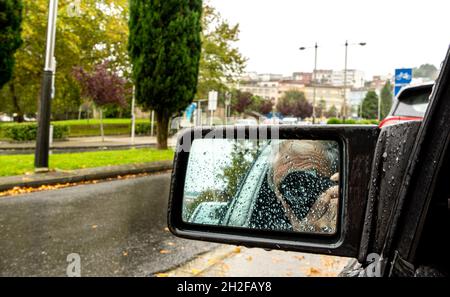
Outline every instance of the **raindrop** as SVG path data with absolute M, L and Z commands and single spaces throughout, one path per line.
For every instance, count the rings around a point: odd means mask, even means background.
M 384 158 L 387 158 L 388 155 L 387 152 L 383 152 L 385 153 L 381 156 Z

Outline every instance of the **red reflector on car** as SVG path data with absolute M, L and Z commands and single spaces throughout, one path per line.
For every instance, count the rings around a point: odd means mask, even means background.
M 424 118 L 420 117 L 416 117 L 398 116 L 389 116 L 379 123 L 379 128 L 381 128 L 387 126 L 393 125 L 407 121 L 420 121 Z

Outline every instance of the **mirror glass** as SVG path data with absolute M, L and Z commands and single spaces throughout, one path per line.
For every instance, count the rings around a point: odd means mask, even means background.
M 335 234 L 339 209 L 339 174 L 340 154 L 339 144 L 335 141 L 313 140 L 279 140 L 197 139 L 192 142 L 189 158 L 184 190 L 183 219 L 187 223 L 237 227 L 275 231 Z

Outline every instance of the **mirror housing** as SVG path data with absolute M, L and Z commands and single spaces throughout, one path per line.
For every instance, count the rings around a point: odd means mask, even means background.
M 178 138 L 172 177 L 168 214 L 168 225 L 171 232 L 175 235 L 184 238 L 270 249 L 277 249 L 351 257 L 357 257 L 363 228 L 373 156 L 379 131 L 376 126 L 333 125 L 321 126 L 302 126 L 275 126 L 219 127 L 194 128 L 185 131 Z M 183 221 L 182 215 L 185 184 L 188 165 L 190 148 L 194 140 L 203 138 L 269 140 L 277 139 L 300 140 L 332 140 L 338 142 L 341 152 L 340 163 L 340 210 L 338 216 L 337 232 L 332 236 L 326 236 L 315 234 L 274 231 L 225 226 L 214 226 L 217 219 L 216 214 L 224 209 L 225 205 L 215 202 L 203 202 L 196 210 L 194 216 L 203 216 L 208 224 L 194 224 Z

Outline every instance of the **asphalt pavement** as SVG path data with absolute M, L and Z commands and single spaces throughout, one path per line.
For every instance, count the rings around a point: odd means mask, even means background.
M 180 239 L 173 236 L 166 228 L 166 212 L 170 181 L 170 174 L 158 174 L 139 178 L 72 187 L 59 190 L 39 192 L 25 195 L 0 198 L 0 276 L 65 276 L 68 265 L 67 256 L 74 253 L 80 256 L 81 276 L 148 276 L 160 271 L 165 271 L 182 264 L 194 257 L 218 246 L 210 243 Z

